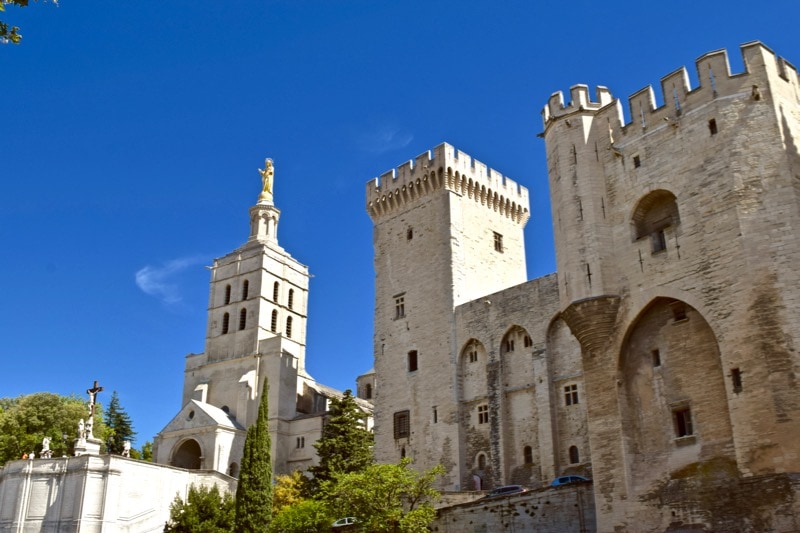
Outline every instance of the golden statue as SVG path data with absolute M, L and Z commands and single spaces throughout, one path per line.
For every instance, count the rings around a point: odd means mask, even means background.
M 273 192 L 274 170 L 272 158 L 265 159 L 264 169 L 258 169 L 259 172 L 262 178 L 262 191 L 259 196 L 259 201 L 265 200 L 270 202 L 273 198 Z

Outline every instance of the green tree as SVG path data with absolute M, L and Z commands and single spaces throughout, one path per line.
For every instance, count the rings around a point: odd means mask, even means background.
M 19 27 L 9 25 L 3 21 L 0 21 L 0 42 L 10 42 L 14 44 L 19 44 L 23 36 L 19 32 Z M 25 7 L 29 5 L 29 0 L 0 0 L 0 12 L 5 12 L 5 5 L 15 5 L 21 7 Z M 57 4 L 58 0 L 52 0 L 52 3 Z
M 164 532 L 189 533 L 227 533 L 233 530 L 234 524 L 234 501 L 229 492 L 221 494 L 217 486 L 207 487 L 190 485 L 186 502 L 177 495 L 170 506 L 170 518 L 164 528 Z
M 373 463 L 372 447 L 373 443 L 373 435 L 366 427 L 366 415 L 358 406 L 350 390 L 346 390 L 341 398 L 332 398 L 327 422 L 323 428 L 322 436 L 314 445 L 319 457 L 319 464 L 308 469 L 313 475 L 311 490 L 316 492 L 324 482 L 332 479 L 336 474 L 358 472 L 362 471 Z
M 70 454 L 74 441 L 77 437 L 78 424 L 79 420 L 88 418 L 87 402 L 76 396 L 63 396 L 51 393 L 36 393 L 12 398 L 0 398 L 0 465 L 10 460 L 21 458 L 23 454 L 40 453 L 44 436 L 51 439 L 50 447 L 55 457 Z M 105 439 L 108 431 L 103 421 L 102 410 L 98 404 L 96 408 L 93 430 L 94 435 L 101 440 Z
M 333 522 L 336 518 L 332 515 L 326 503 L 320 500 L 307 499 L 298 501 L 291 505 L 285 506 L 274 516 L 269 528 L 270 533 L 316 533 L 322 531 L 329 531 Z
M 117 392 L 113 391 L 112 395 L 105 413 L 104 420 L 106 425 L 109 429 L 109 434 L 106 441 L 108 454 L 123 454 L 125 440 L 133 442 L 136 435 L 130 417 L 120 403 Z
M 272 514 L 272 485 L 271 438 L 269 432 L 268 382 L 265 377 L 261 395 L 261 399 L 256 422 L 248 429 L 244 447 L 236 498 L 235 515 L 236 531 L 240 533 L 263 532 L 270 523 Z
M 339 474 L 335 479 L 324 484 L 323 491 L 325 500 L 336 517 L 354 516 L 359 520 L 359 530 L 372 533 L 384 532 L 427 533 L 429 524 L 436 518 L 433 503 L 439 499 L 440 494 L 433 486 L 434 480 L 445 472 L 441 465 L 422 473 L 409 468 L 410 460 L 406 458 L 398 464 L 374 464 L 359 472 Z
M 140 450 L 132 450 L 132 456 L 133 458 L 151 462 L 153 461 L 152 450 L 153 445 L 152 441 L 146 441 L 142 446 Z M 136 452 L 136 456 L 134 456 L 134 451 Z

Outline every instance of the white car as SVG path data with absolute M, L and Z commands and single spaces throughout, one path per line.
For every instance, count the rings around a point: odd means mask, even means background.
M 351 525 L 357 524 L 357 519 L 354 517 L 345 517 L 335 521 L 332 525 L 333 528 L 345 527 Z

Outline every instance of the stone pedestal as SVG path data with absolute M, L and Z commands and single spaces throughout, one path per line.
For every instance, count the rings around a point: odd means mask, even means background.
M 74 450 L 74 456 L 89 455 L 100 455 L 100 448 L 102 443 L 99 439 L 91 438 L 86 439 L 82 438 L 75 439 Z

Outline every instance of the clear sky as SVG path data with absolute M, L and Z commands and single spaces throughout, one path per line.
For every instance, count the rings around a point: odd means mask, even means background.
M 694 83 L 694 59 L 707 52 L 727 47 L 733 72 L 743 71 L 739 44 L 759 39 L 790 61 L 800 63 L 800 41 L 795 35 L 800 7 L 796 0 L 700 2 L 621 2 L 298 0 L 217 2 L 60 0 L 59 5 L 38 2 L 26 8 L 8 7 L 1 19 L 21 27 L 22 45 L 0 45 L 0 186 L 0 248 L 3 304 L 0 308 L 0 397 L 46 391 L 83 394 L 95 379 L 107 389 L 98 398 L 106 403 L 115 389 L 139 433 L 137 446 L 150 439 L 180 410 L 185 354 L 204 350 L 209 273 L 205 266 L 244 243 L 248 235 L 248 210 L 257 200 L 264 157 L 275 159 L 275 203 L 282 211 L 278 242 L 312 271 L 306 364 L 313 377 L 338 389 L 353 388 L 355 376 L 372 367 L 373 281 L 371 223 L 365 211 L 365 184 L 370 179 L 445 141 L 531 189 L 532 216 L 525 231 L 530 278 L 555 270 L 543 142 L 540 111 L 550 94 L 575 84 L 604 85 L 622 99 L 650 83 L 658 87 L 660 78 L 685 64 Z

